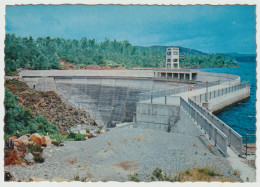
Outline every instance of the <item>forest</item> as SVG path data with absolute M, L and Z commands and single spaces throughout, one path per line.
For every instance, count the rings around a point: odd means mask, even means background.
M 127 68 L 143 67 L 144 68 L 165 68 L 165 50 L 161 50 L 164 48 L 152 47 L 146 47 L 134 46 L 127 41 L 119 41 L 106 39 L 98 44 L 94 39 L 88 39 L 85 37 L 79 40 L 73 39 L 42 37 L 35 39 L 31 37 L 22 37 L 7 33 L 5 40 L 5 73 L 16 73 L 19 68 L 23 68 L 37 70 L 60 69 L 62 68 L 60 62 L 61 60 L 75 64 L 77 69 L 82 68 L 87 65 L 104 65 L 114 67 L 121 66 Z M 218 67 L 234 67 L 238 65 L 231 56 L 220 54 L 209 54 L 205 53 L 192 55 L 183 53 L 184 57 L 180 59 L 180 66 L 183 68 Z

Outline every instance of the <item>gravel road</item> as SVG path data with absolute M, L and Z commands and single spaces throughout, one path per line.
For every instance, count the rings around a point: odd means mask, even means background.
M 6 166 L 5 170 L 12 172 L 17 179 L 28 181 L 30 177 L 38 177 L 50 180 L 54 177 L 58 177 L 71 180 L 77 175 L 81 178 L 86 177 L 86 181 L 128 181 L 128 174 L 138 173 L 141 181 L 150 181 L 153 170 L 158 167 L 165 171 L 169 175 L 191 168 L 198 167 L 210 167 L 214 169 L 218 172 L 228 177 L 236 178 L 233 174 L 234 172 L 226 158 L 216 151 L 208 149 L 200 138 L 196 137 L 173 133 L 169 133 L 151 130 L 130 128 L 117 128 L 109 131 L 94 138 L 79 142 L 73 141 L 64 141 L 65 146 L 61 147 L 50 146 L 44 150 L 43 155 L 45 158 L 45 162 L 41 164 L 36 164 L 29 166 Z

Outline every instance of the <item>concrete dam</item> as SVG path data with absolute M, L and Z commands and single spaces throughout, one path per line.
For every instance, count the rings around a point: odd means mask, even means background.
M 190 69 L 151 69 L 149 70 L 34 70 L 25 70 L 20 72 L 21 79 L 34 89 L 43 91 L 52 90 L 56 91 L 66 103 L 86 110 L 96 121 L 100 125 L 111 127 L 118 123 L 127 122 L 133 122 L 135 128 L 143 128 L 166 131 L 167 132 L 185 133 L 191 135 L 205 134 L 211 143 L 218 147 L 225 156 L 229 145 L 238 155 L 241 155 L 242 147 L 242 139 L 240 135 L 235 132 L 224 123 L 216 119 L 212 112 L 219 110 L 233 103 L 250 96 L 250 88 L 248 83 L 241 83 L 240 77 L 228 74 L 208 73 Z
M 117 123 L 126 122 L 133 122 L 133 115 L 136 111 L 136 104 L 139 100 L 139 94 L 149 92 L 152 90 L 163 90 L 171 88 L 176 88 L 185 85 L 185 83 L 177 83 L 179 82 L 152 79 L 149 77 L 142 77 L 134 74 L 134 77 L 118 76 L 110 76 L 106 73 L 114 73 L 103 71 L 108 76 L 93 76 L 88 74 L 92 72 L 87 71 L 79 74 L 76 71 L 74 75 L 68 75 L 65 70 L 63 77 L 58 75 L 54 71 L 52 76 L 47 76 L 46 72 L 42 72 L 43 76 L 32 76 L 33 72 L 27 73 L 22 73 L 23 80 L 32 88 L 43 91 L 52 90 L 56 91 L 58 93 L 62 94 L 64 101 L 76 107 L 84 109 L 89 112 L 92 117 L 96 120 L 99 125 L 112 126 Z

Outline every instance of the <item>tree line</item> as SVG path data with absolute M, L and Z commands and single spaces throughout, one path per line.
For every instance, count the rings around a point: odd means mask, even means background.
M 146 68 L 150 67 L 155 68 L 165 68 L 165 51 L 148 47 L 144 47 L 134 46 L 127 41 L 121 41 L 105 39 L 103 42 L 97 43 L 95 39 L 88 39 L 85 37 L 79 40 L 73 39 L 42 37 L 35 39 L 31 37 L 21 37 L 8 33 L 5 39 L 5 73 L 15 73 L 20 68 L 27 68 L 37 70 L 60 69 L 62 68 L 59 62 L 62 59 L 70 63 L 74 63 L 78 69 L 79 68 L 89 65 L 95 65 L 122 66 L 126 68 L 142 67 Z M 231 58 L 227 56 L 219 54 L 214 54 L 210 55 L 184 55 L 184 58 L 180 60 L 180 67 L 230 67 L 237 66 L 236 62 Z

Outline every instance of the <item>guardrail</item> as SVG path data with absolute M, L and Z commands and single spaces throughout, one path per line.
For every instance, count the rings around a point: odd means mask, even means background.
M 207 94 L 207 92 L 196 96 L 191 97 L 195 102 L 199 102 L 199 103 L 212 99 L 225 95 L 229 93 L 234 92 L 238 90 L 245 89 L 243 88 L 249 87 L 249 82 L 247 82 L 237 85 L 235 85 L 220 89 L 208 92 Z
M 238 155 L 242 156 L 243 143 L 242 142 L 242 136 L 218 118 L 203 107 L 198 104 L 190 99 L 188 99 L 188 103 L 192 106 L 198 111 L 206 118 L 215 126 L 225 134 L 228 138 L 228 144 L 234 152 L 235 151 Z
M 171 89 L 160 90 L 151 92 L 141 93 L 139 95 L 139 101 L 141 101 L 150 100 L 152 104 L 153 102 L 153 100 L 157 98 L 173 95 L 181 93 L 190 91 L 192 85 L 194 90 L 200 89 L 217 85 L 221 84 L 221 81 L 218 80 L 218 81 L 204 83 L 198 84 L 179 87 Z
M 206 136 L 210 142 L 214 145 L 225 155 L 227 155 L 228 137 L 211 122 L 195 108 L 189 103 L 183 99 L 181 97 L 180 99 L 180 105 L 186 112 L 197 124 L 199 126 L 201 130 L 203 130 Z
M 196 69 L 165 69 L 161 68 L 163 69 L 154 69 L 154 72 L 173 72 L 171 73 L 178 72 L 200 72 L 200 70 Z

